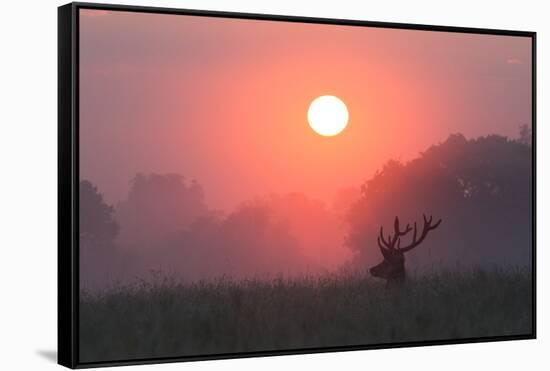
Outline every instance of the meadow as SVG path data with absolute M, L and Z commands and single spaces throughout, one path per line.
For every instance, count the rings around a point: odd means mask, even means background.
M 256 278 L 239 280 L 223 277 L 216 280 L 184 283 L 157 274 L 151 279 L 98 292 L 82 292 L 80 300 L 80 362 L 181 356 L 312 348 L 351 345 L 368 345 L 401 342 L 530 334 L 532 330 L 532 284 L 530 270 L 517 268 L 487 271 L 439 272 L 410 278 L 403 287 L 390 288 L 362 273 L 344 273 L 294 278 Z

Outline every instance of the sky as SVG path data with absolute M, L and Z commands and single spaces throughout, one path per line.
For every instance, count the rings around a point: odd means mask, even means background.
M 228 211 L 244 201 L 271 193 L 303 192 L 309 196 L 329 203 L 340 189 L 359 186 L 367 180 L 389 159 L 410 160 L 431 145 L 443 141 L 452 133 L 462 133 L 468 138 L 491 134 L 516 137 L 521 124 L 531 124 L 531 39 L 520 37 L 265 21 L 80 9 L 80 176 L 96 184 L 109 204 L 126 198 L 130 179 L 137 173 L 179 173 L 189 180 L 195 179 L 203 186 L 209 206 Z M 340 135 L 324 138 L 313 131 L 306 120 L 310 102 L 320 95 L 335 95 L 345 102 L 349 112 L 349 125 Z

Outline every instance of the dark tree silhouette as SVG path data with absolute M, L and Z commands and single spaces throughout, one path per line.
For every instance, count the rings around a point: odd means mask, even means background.
M 519 142 L 495 135 L 468 140 L 460 134 L 454 134 L 442 143 L 431 147 L 414 160 L 404 163 L 392 160 L 363 185 L 361 198 L 351 208 L 347 218 L 350 228 L 346 243 L 355 253 L 355 260 L 359 267 L 374 263 L 379 253 L 375 244 L 380 224 L 390 223 L 396 215 L 412 221 L 420 210 L 427 210 L 445 218 L 444 233 L 437 233 L 425 243 L 424 248 L 416 250 L 407 256 L 414 269 L 440 267 L 453 268 L 458 266 L 527 265 L 531 263 L 531 229 L 532 225 L 531 190 L 531 148 Z
M 116 214 L 121 226 L 120 236 L 116 240 L 119 250 L 124 253 L 125 267 L 133 276 L 144 277 L 152 270 L 159 270 L 186 280 L 196 280 L 230 275 L 236 277 L 253 275 L 303 272 L 308 262 L 300 250 L 302 243 L 291 231 L 289 213 L 286 203 L 278 199 L 258 199 L 244 203 L 226 215 L 218 211 L 210 210 L 205 203 L 203 189 L 197 181 L 186 183 L 183 176 L 175 174 L 139 174 L 132 180 L 128 197 L 117 205 Z M 293 205 L 303 198 L 293 196 Z
M 80 194 L 79 201 L 80 205 L 79 224 L 80 243 L 82 248 L 104 249 L 112 247 L 112 243 L 119 230 L 118 224 L 114 218 L 114 208 L 104 202 L 103 197 L 98 191 L 96 187 L 90 181 L 82 180 L 79 189 Z
M 275 217 L 269 208 L 257 202 L 250 202 L 239 207 L 233 212 L 227 215 L 216 214 L 212 213 L 198 218 L 172 239 L 156 246 L 154 250 L 141 252 L 140 256 L 142 261 L 154 266 L 159 266 L 186 280 L 195 280 L 229 276 L 235 278 L 255 276 L 256 275 L 302 273 L 306 266 L 306 261 L 301 253 L 299 243 L 290 232 L 286 221 Z
M 114 249 L 114 240 L 118 233 L 119 229 L 118 224 L 114 218 L 114 208 L 104 202 L 102 194 L 98 190 L 90 181 L 82 180 L 79 186 L 79 202 L 80 210 L 79 214 L 80 270 L 81 284 L 93 286 L 105 279 L 112 271 L 117 259 Z
M 209 212 L 205 203 L 203 189 L 196 181 L 187 184 L 183 176 L 176 174 L 167 174 L 163 175 L 155 174 L 146 175 L 138 173 L 131 182 L 131 187 L 127 199 L 117 204 L 117 217 L 122 227 L 119 239 L 120 243 L 137 249 L 155 249 L 156 245 L 167 239 L 171 239 L 189 225 L 197 218 L 205 215 Z

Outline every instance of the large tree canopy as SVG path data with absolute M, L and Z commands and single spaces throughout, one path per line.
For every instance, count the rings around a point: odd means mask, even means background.
M 351 207 L 347 217 L 350 227 L 347 244 L 356 254 L 356 261 L 361 264 L 372 263 L 380 259 L 376 238 L 381 224 L 389 227 L 395 216 L 399 216 L 403 222 L 421 221 L 423 212 L 444 220 L 442 226 L 423 244 L 409 254 L 414 266 L 431 268 L 478 265 L 489 266 L 495 264 L 525 265 L 531 262 L 531 201 L 532 197 L 531 148 L 526 144 L 495 135 L 468 140 L 460 134 L 450 136 L 445 142 L 433 146 L 408 163 L 392 160 L 363 185 L 361 198 Z

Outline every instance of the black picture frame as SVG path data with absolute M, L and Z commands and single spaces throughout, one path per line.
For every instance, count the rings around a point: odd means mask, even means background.
M 149 7 L 76 2 L 58 7 L 58 363 L 69 368 L 82 368 L 104 366 L 144 364 L 281 355 L 421 346 L 531 339 L 536 339 L 536 137 L 536 32 L 397 23 L 259 14 Z M 394 343 L 359 346 L 349 346 L 223 354 L 161 358 L 125 359 L 90 363 L 80 362 L 78 357 L 79 341 L 79 199 L 78 191 L 79 177 L 79 9 L 90 9 L 169 14 L 229 18 L 353 26 L 479 34 L 517 36 L 530 38 L 532 43 L 532 171 L 533 177 L 532 188 L 532 234 L 533 238 L 532 253 L 532 333 L 522 335 Z

